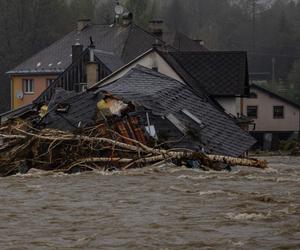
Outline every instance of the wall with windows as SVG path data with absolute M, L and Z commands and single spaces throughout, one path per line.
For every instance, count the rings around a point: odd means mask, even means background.
M 52 79 L 56 79 L 58 77 L 55 75 L 50 75 L 46 76 L 31 76 L 33 77 L 25 76 L 13 76 L 11 77 L 12 91 L 12 99 L 11 108 L 14 109 L 32 103 L 48 86 Z M 23 97 L 21 99 L 21 95 L 22 93 Z
M 253 90 L 251 87 L 251 98 L 244 98 L 244 111 L 246 115 L 254 120 L 255 124 L 255 131 L 268 132 L 285 132 L 300 131 L 300 113 L 298 108 L 277 98 L 259 90 L 254 88 Z

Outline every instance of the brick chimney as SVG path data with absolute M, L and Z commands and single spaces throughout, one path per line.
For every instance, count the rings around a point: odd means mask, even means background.
M 92 38 L 90 38 L 91 43 L 89 46 L 89 61 L 86 65 L 86 74 L 87 86 L 88 88 L 94 85 L 99 80 L 98 73 L 98 64 L 95 60 L 95 47 Z
M 81 18 L 83 19 L 79 19 L 77 22 L 77 31 L 80 32 L 84 30 L 84 29 L 90 25 L 91 25 L 91 20 L 88 18 Z
M 162 37 L 163 33 L 163 26 L 164 22 L 161 20 L 151 20 L 149 23 L 149 31 L 154 35 L 160 38 Z
M 72 45 L 72 62 L 76 61 L 79 58 L 83 51 L 83 45 L 79 44 L 81 43 L 77 43 L 74 45 Z

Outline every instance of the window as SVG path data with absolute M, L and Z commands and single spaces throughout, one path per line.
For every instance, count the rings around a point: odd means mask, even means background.
M 284 117 L 284 107 L 282 106 L 273 106 L 273 118 L 276 119 L 283 119 Z
M 255 99 L 257 98 L 257 94 L 253 92 L 250 93 L 250 98 Z
M 247 106 L 247 117 L 252 118 L 257 118 L 257 111 L 258 107 L 256 106 Z
M 23 79 L 23 92 L 26 94 L 33 94 L 34 92 L 34 80 L 32 79 Z
M 56 80 L 54 79 L 47 79 L 46 82 L 46 88 L 47 88 Z

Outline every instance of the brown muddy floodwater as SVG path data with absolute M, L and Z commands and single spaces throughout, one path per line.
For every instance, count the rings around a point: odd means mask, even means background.
M 256 169 L 236 168 L 230 173 L 222 172 L 206 172 L 163 166 L 134 170 L 124 173 L 84 173 L 73 175 L 67 175 L 32 171 L 28 174 L 9 177 L 0 179 L 0 249 L 300 249 L 300 158 L 278 157 L 269 157 L 271 169 L 264 172 Z

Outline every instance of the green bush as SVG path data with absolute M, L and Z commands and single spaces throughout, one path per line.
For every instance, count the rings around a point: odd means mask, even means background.
M 295 140 L 287 140 L 285 141 L 280 141 L 279 149 L 282 151 L 290 151 L 296 148 L 299 143 L 299 141 Z

